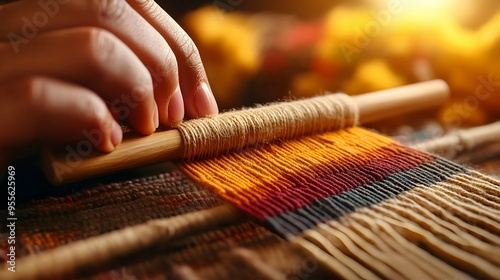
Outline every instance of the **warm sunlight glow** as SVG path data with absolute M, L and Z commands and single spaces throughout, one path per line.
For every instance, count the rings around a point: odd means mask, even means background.
M 431 16 L 437 16 L 449 12 L 453 7 L 453 0 L 378 0 L 376 1 L 367 1 L 367 3 L 375 4 L 376 8 L 382 8 L 392 6 L 396 6 L 401 8 L 403 14 L 418 15 L 429 19 L 427 20 L 432 20 Z
M 445 13 L 451 9 L 453 1 L 449 0 L 400 0 L 402 5 L 406 7 L 405 11 L 411 13 L 417 13 L 423 16 L 436 15 L 440 14 Z

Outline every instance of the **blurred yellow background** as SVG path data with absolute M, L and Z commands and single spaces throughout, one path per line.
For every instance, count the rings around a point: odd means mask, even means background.
M 287 1 L 285 5 L 270 1 L 218 0 L 184 17 L 183 24 L 197 44 L 202 55 L 213 90 L 222 109 L 237 107 L 276 100 L 286 97 L 298 98 L 320 94 L 326 91 L 341 91 L 353 95 L 436 78 L 443 79 L 451 86 L 452 99 L 438 111 L 428 112 L 424 115 L 412 115 L 413 119 L 432 117 L 446 127 L 459 127 L 480 125 L 500 119 L 500 0 L 387 0 L 365 1 Z M 409 120 L 401 119 L 393 122 L 400 124 Z

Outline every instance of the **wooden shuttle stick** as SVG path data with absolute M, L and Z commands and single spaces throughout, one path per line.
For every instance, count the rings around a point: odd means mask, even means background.
M 477 127 L 456 131 L 436 139 L 433 139 L 420 143 L 411 146 L 412 148 L 423 151 L 440 155 L 450 159 L 454 159 L 464 153 L 472 151 L 479 148 L 493 144 L 500 143 L 500 121 Z M 492 151 L 490 146 L 490 152 L 497 152 L 494 148 Z
M 42 167 L 48 179 L 55 185 L 76 181 L 131 168 L 172 160 L 180 159 L 184 154 L 184 144 L 179 130 L 173 129 L 166 131 L 158 132 L 151 135 L 125 139 L 113 152 L 106 154 L 96 152 L 90 155 L 82 157 L 79 161 L 68 163 L 67 153 L 58 153 L 46 152 L 42 158 Z M 374 92 L 352 97 L 352 99 L 359 109 L 359 123 L 367 123 L 377 121 L 441 105 L 448 98 L 449 89 L 446 83 L 440 79 L 386 90 Z

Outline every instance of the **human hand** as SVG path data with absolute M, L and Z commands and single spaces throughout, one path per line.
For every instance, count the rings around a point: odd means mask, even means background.
M 122 139 L 122 132 L 115 119 L 124 121 L 139 133 L 146 135 L 153 133 L 159 125 L 174 126 L 180 123 L 186 115 L 192 118 L 217 114 L 218 110 L 196 47 L 179 25 L 152 0 L 106 0 L 48 0 L 30 1 L 26 0 L 0 5 L 0 152 L 39 144 L 46 145 L 74 142 L 84 139 L 89 131 L 100 132 L 100 141 L 94 144 L 100 151 L 111 152 Z

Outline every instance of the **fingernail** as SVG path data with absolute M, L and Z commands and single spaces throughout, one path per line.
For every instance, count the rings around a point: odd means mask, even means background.
M 195 106 L 198 113 L 198 117 L 212 116 L 218 114 L 218 107 L 215 99 L 211 91 L 206 83 L 202 83 L 198 88 L 195 93 Z
M 159 120 L 158 107 L 156 103 L 155 104 L 154 113 L 153 117 L 155 129 L 157 129 L 159 126 Z
M 176 126 L 183 120 L 184 116 L 184 104 L 182 94 L 179 86 L 177 88 L 174 92 L 174 93 L 169 102 L 168 108 L 168 112 L 169 120 L 171 126 Z
M 112 128 L 111 141 L 114 146 L 117 146 L 122 141 L 123 135 L 120 125 L 116 122 L 114 121 L 112 125 Z

